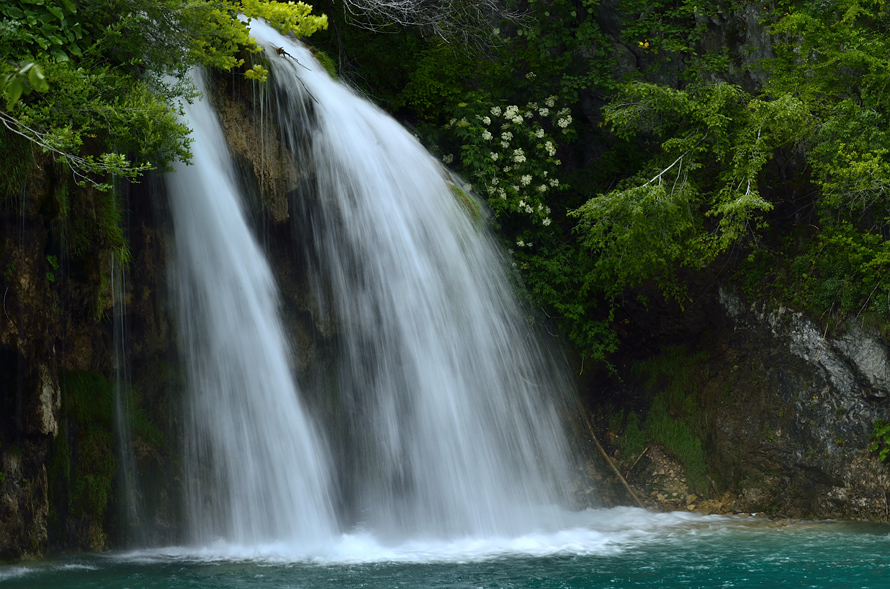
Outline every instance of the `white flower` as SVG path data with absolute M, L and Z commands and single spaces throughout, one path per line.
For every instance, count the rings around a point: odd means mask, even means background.
M 567 128 L 572 121 L 572 116 L 568 115 L 564 118 L 560 118 L 557 123 L 559 127 L 564 129 Z
M 494 177 L 493 179 L 492 177 L 491 183 L 494 187 L 495 186 L 499 183 L 499 179 L 496 177 Z
M 557 159 L 553 162 L 558 166 L 560 166 L 562 162 L 561 161 L 560 159 Z
M 522 148 L 514 150 L 513 155 L 513 161 L 517 163 L 522 163 L 526 161 Z
M 495 152 L 490 152 L 490 157 L 493 161 L 497 161 L 498 160 L 499 154 Z
M 538 105 L 537 104 L 533 102 L 529 102 L 527 105 L 527 108 L 532 110 L 536 110 L 538 107 Z
M 503 168 L 504 173 L 509 173 L 512 169 L 512 167 L 508 166 L 507 166 Z
M 543 210 L 543 204 L 540 204 L 539 202 L 537 209 L 539 212 Z
M 499 196 L 502 200 L 506 200 L 506 192 L 503 188 L 499 188 L 498 187 L 497 192 Z
M 529 214 L 533 213 L 534 211 L 534 209 L 530 206 L 526 205 L 524 208 L 524 211 Z
M 447 154 L 442 157 L 443 162 L 446 164 L 450 164 L 453 162 L 454 158 L 453 154 Z
M 545 226 L 549 226 L 551 223 L 551 219 L 548 217 L 543 220 L 542 223 Z
M 481 120 L 482 120 L 483 124 L 487 126 L 491 124 L 491 120 L 488 116 L 484 116 Z
M 557 112 L 557 116 L 559 116 L 561 117 L 565 115 L 571 113 L 570 108 L 566 107 Z
M 556 96 L 549 96 L 545 101 L 546 106 L 553 108 L 555 105 Z
M 532 80 L 530 79 L 534 79 L 536 76 L 536 74 L 534 72 L 529 72 L 526 74 L 526 78 Z
M 530 183 L 532 179 L 531 175 L 523 175 L 520 180 L 521 185 L 524 186 L 528 186 Z
M 492 135 L 488 130 L 484 130 L 481 135 L 483 139 L 487 141 L 492 139 Z
M 551 210 L 549 206 L 545 206 L 545 210 L 546 214 L 550 215 Z
M 448 124 L 448 126 L 451 126 L 455 124 L 456 120 L 455 118 L 451 118 Z
M 544 146 L 545 149 L 550 157 L 554 156 L 556 153 L 556 149 L 552 142 L 548 141 L 547 141 Z
M 516 245 L 519 247 L 523 247 L 525 246 L 525 242 L 524 241 L 520 239 L 521 240 L 517 240 Z
M 513 119 L 518 113 L 519 110 L 517 105 L 508 106 L 504 113 L 505 118 L 509 119 Z
M 554 178 L 549 180 L 549 183 L 551 187 L 555 187 L 559 186 L 559 180 Z
M 499 106 L 495 106 L 490 109 L 491 114 L 494 116 L 500 116 L 501 112 L 501 108 Z
M 545 117 L 549 115 L 549 109 L 547 108 L 541 108 L 539 111 L 540 116 L 541 116 Z
M 521 124 L 523 121 L 524 120 L 522 116 L 517 116 L 511 119 L 514 124 Z
M 525 201 L 521 199 L 518 204 L 518 208 L 522 210 L 525 206 Z
M 507 131 L 506 131 L 501 134 L 501 136 L 502 140 L 507 141 L 508 141 L 512 140 L 513 136 L 511 132 Z
M 540 129 L 540 128 L 535 132 L 535 136 L 538 138 L 543 138 L 545 134 L 543 129 Z
M 546 185 L 543 184 L 536 188 L 537 191 L 542 193 L 547 191 L 547 189 L 548 189 Z
M 502 148 L 506 149 L 509 148 L 509 142 L 507 141 L 502 141 L 501 144 Z

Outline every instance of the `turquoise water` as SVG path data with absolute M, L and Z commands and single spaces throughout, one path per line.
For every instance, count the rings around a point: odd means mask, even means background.
M 389 544 L 362 532 L 344 535 L 337 544 L 295 552 L 294 546 L 278 545 L 245 547 L 221 544 L 198 548 L 180 547 L 98 555 L 60 555 L 41 562 L 0 567 L 0 584 L 5 588 L 168 588 L 211 589 L 350 587 L 375 589 L 408 587 L 487 588 L 786 587 L 866 588 L 890 587 L 890 525 L 828 522 L 775 522 L 754 518 L 647 513 L 641 510 L 620 508 L 574 514 L 579 525 L 558 530 L 545 530 L 515 538 L 467 538 L 449 541 L 423 540 Z

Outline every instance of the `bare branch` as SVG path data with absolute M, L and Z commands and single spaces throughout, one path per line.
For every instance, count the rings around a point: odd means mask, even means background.
M 486 46 L 492 43 L 493 29 L 499 26 L 502 21 L 520 22 L 526 18 L 523 13 L 509 10 L 501 0 L 343 0 L 344 5 L 352 16 L 356 25 L 371 30 L 380 30 L 388 24 L 394 24 L 405 27 L 419 27 L 427 36 L 436 36 L 448 42 L 454 42 L 470 46 Z

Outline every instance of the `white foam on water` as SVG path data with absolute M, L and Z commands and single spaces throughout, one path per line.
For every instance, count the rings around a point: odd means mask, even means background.
M 608 555 L 655 543 L 680 542 L 691 533 L 720 533 L 722 529 L 751 524 L 753 520 L 723 516 L 707 516 L 688 512 L 654 513 L 636 508 L 613 508 L 572 513 L 556 510 L 549 526 L 518 535 L 469 536 L 447 539 L 421 537 L 394 542 L 384 541 L 369 531 L 359 530 L 342 535 L 331 544 L 313 550 L 285 543 L 268 543 L 248 546 L 219 541 L 200 547 L 181 546 L 122 553 L 115 557 L 133 561 L 181 560 L 207 562 L 249 561 L 276 564 L 295 563 L 325 565 L 388 563 L 449 563 L 472 562 L 514 557 L 542 557 L 558 555 Z

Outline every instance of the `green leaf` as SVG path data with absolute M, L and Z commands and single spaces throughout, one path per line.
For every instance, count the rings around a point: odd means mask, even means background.
M 11 80 L 6 89 L 7 97 L 7 110 L 11 110 L 13 108 L 27 88 L 24 81 L 20 78 L 16 77 Z
M 28 70 L 28 79 L 32 88 L 39 92 L 45 92 L 49 90 L 49 85 L 40 67 L 35 65 Z

